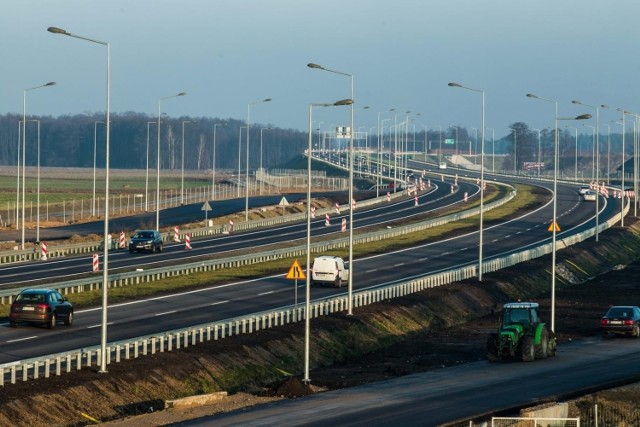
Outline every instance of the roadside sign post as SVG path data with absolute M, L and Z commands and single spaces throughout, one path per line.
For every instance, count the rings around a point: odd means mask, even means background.
M 207 200 L 203 205 L 201 209 L 203 211 L 205 211 L 205 224 L 207 223 L 208 217 L 208 211 L 211 211 L 212 209 L 212 208 L 208 202 Z
M 304 271 L 301 267 L 297 259 L 296 259 L 286 275 L 286 279 L 294 280 L 294 292 L 295 306 L 297 309 L 297 303 L 298 299 L 297 292 L 297 279 L 305 280 L 306 278 Z

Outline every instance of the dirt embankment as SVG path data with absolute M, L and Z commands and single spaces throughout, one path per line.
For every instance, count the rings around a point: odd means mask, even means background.
M 548 307 L 550 256 L 485 276 L 482 284 L 472 280 L 449 285 L 378 304 L 355 309 L 355 316 L 337 315 L 313 319 L 311 388 L 300 388 L 295 380 L 283 384 L 284 379 L 302 373 L 304 327 L 302 323 L 155 355 L 109 366 L 109 374 L 98 374 L 87 369 L 58 377 L 5 386 L 0 395 L 0 425 L 48 426 L 53 425 L 71 426 L 92 424 L 91 419 L 107 421 L 159 410 L 167 399 L 216 391 L 228 391 L 233 396 L 219 404 L 202 409 L 208 414 L 277 398 L 349 386 L 485 358 L 484 349 L 487 333 L 496 328 L 496 310 L 505 302 L 519 299 L 539 301 L 543 318 L 549 319 Z M 640 304 L 639 262 L 632 264 L 640 255 L 640 224 L 628 224 L 624 229 L 616 228 L 601 234 L 599 244 L 591 241 L 558 252 L 556 315 L 557 332 L 560 342 L 597 334 L 599 316 L 612 304 Z M 172 410 L 154 413 L 155 420 L 143 423 L 160 425 L 180 413 Z M 139 425 L 140 419 L 133 418 L 127 425 Z

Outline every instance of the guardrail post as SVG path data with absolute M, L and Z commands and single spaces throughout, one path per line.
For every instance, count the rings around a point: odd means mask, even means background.
M 36 360 L 34 363 L 34 366 L 33 379 L 38 379 L 39 377 L 39 370 L 40 362 Z M 3 374 L 2 377 L 4 376 Z
M 28 379 L 28 371 L 29 365 L 27 364 L 23 364 L 22 367 L 22 382 L 26 382 Z
M 55 362 L 55 374 L 56 376 L 60 376 L 61 374 L 61 364 L 62 362 L 60 357 L 56 357 Z
M 16 368 L 17 367 L 13 366 L 9 369 L 11 369 L 11 373 L 10 378 L 11 376 L 10 380 L 11 384 L 15 384 L 16 382 Z

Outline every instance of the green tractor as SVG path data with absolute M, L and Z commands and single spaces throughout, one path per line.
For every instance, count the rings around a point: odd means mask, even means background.
M 541 359 L 551 356 L 555 356 L 556 348 L 556 338 L 554 333 L 548 330 L 545 324 L 541 322 L 538 316 L 538 303 L 528 302 L 505 303 L 500 327 L 497 333 L 491 333 L 487 342 L 487 352 L 488 360 L 492 362 L 501 360 L 505 358 L 520 358 L 525 362 L 530 362 L 536 359 Z

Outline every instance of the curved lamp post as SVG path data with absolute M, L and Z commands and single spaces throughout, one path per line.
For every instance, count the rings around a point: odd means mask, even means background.
M 148 204 L 149 193 L 148 189 L 149 185 L 149 156 L 150 134 L 150 124 L 155 124 L 155 121 L 147 121 L 147 133 L 146 156 L 146 163 L 145 186 L 145 212 L 148 212 L 149 209 Z
M 186 121 L 182 121 L 182 132 L 181 155 L 181 205 L 184 205 L 184 161 L 185 135 L 184 137 L 185 131 L 185 124 L 188 123 L 192 123 L 191 121 L 187 120 Z
M 109 154 L 110 150 L 110 47 L 109 43 L 72 34 L 62 29 L 55 27 L 49 27 L 48 31 L 55 34 L 59 34 L 68 36 L 101 45 L 106 47 L 106 119 L 105 176 L 105 207 L 104 230 L 104 241 L 102 299 L 102 315 L 101 338 L 101 350 L 100 373 L 107 373 L 107 352 L 106 348 L 107 332 L 107 300 L 108 278 L 108 252 L 107 238 L 109 234 L 109 180 L 110 158 Z
M 158 103 L 157 135 L 157 166 L 156 189 L 156 230 L 160 231 L 160 179 L 161 157 L 161 149 L 160 151 L 161 143 L 161 104 L 163 100 L 169 99 L 186 95 L 186 92 L 180 92 L 180 93 L 173 95 L 165 97 L 159 98 Z
M 214 124 L 213 133 L 213 142 L 212 165 L 212 194 L 211 199 L 215 201 L 215 182 L 216 148 L 216 130 L 217 126 L 226 126 L 226 123 L 216 123 Z
M 306 250 L 306 281 L 305 285 L 306 289 L 305 322 L 305 348 L 304 375 L 303 382 L 307 384 L 310 382 L 309 376 L 310 330 L 310 294 L 311 260 L 310 256 L 311 252 L 310 246 L 311 236 L 311 184 L 312 180 L 311 175 L 312 155 L 312 111 L 313 107 L 326 107 L 352 105 L 354 100 L 346 99 L 331 103 L 313 103 L 309 104 L 309 122 L 308 139 L 307 156 L 308 160 L 307 164 L 308 168 L 307 175 L 307 227 Z M 348 268 L 351 269 L 351 264 Z
M 318 69 L 340 75 L 349 77 L 351 85 L 351 95 L 350 100 L 351 110 L 351 114 L 349 154 L 349 194 L 348 198 L 349 210 L 349 261 L 348 298 L 348 315 L 353 315 L 353 300 L 352 296 L 353 288 L 353 213 L 353 187 L 354 163 L 353 159 L 354 155 L 354 105 L 355 101 L 354 94 L 354 78 L 353 74 L 343 72 L 326 68 L 320 65 L 313 63 L 308 63 L 307 67 L 314 69 Z
M 479 235 L 479 262 L 478 277 L 479 281 L 482 281 L 483 269 L 483 205 L 485 181 L 484 180 L 484 158 L 485 136 L 485 94 L 484 90 L 476 89 L 464 86 L 458 83 L 449 83 L 448 86 L 460 88 L 481 94 L 482 98 L 482 113 L 481 128 L 482 132 L 481 143 L 481 161 L 480 168 L 481 172 L 480 177 L 480 212 Z
M 246 162 L 245 195 L 245 221 L 248 221 L 249 197 L 249 160 L 250 138 L 250 106 L 256 104 L 268 102 L 273 100 L 270 98 L 266 98 L 259 101 L 255 101 L 247 104 L 247 113 L 246 130 L 247 134 L 246 157 Z
M 21 245 L 21 249 L 25 250 L 25 214 L 26 196 L 25 187 L 26 183 L 25 179 L 26 175 L 26 106 L 27 92 L 32 90 L 55 85 L 55 82 L 47 82 L 49 83 L 29 88 L 23 90 L 23 109 L 22 132 L 22 210 Z
M 558 164 L 558 120 L 585 120 L 593 117 L 589 114 L 585 114 L 575 117 L 558 117 L 558 101 L 542 97 L 530 93 L 525 96 L 532 98 L 542 100 L 542 101 L 554 103 L 555 107 L 554 118 L 554 170 L 553 193 L 553 217 L 551 226 L 552 232 L 552 243 L 551 292 L 551 330 L 555 333 L 555 281 L 556 259 L 556 246 L 557 216 L 557 186 Z

